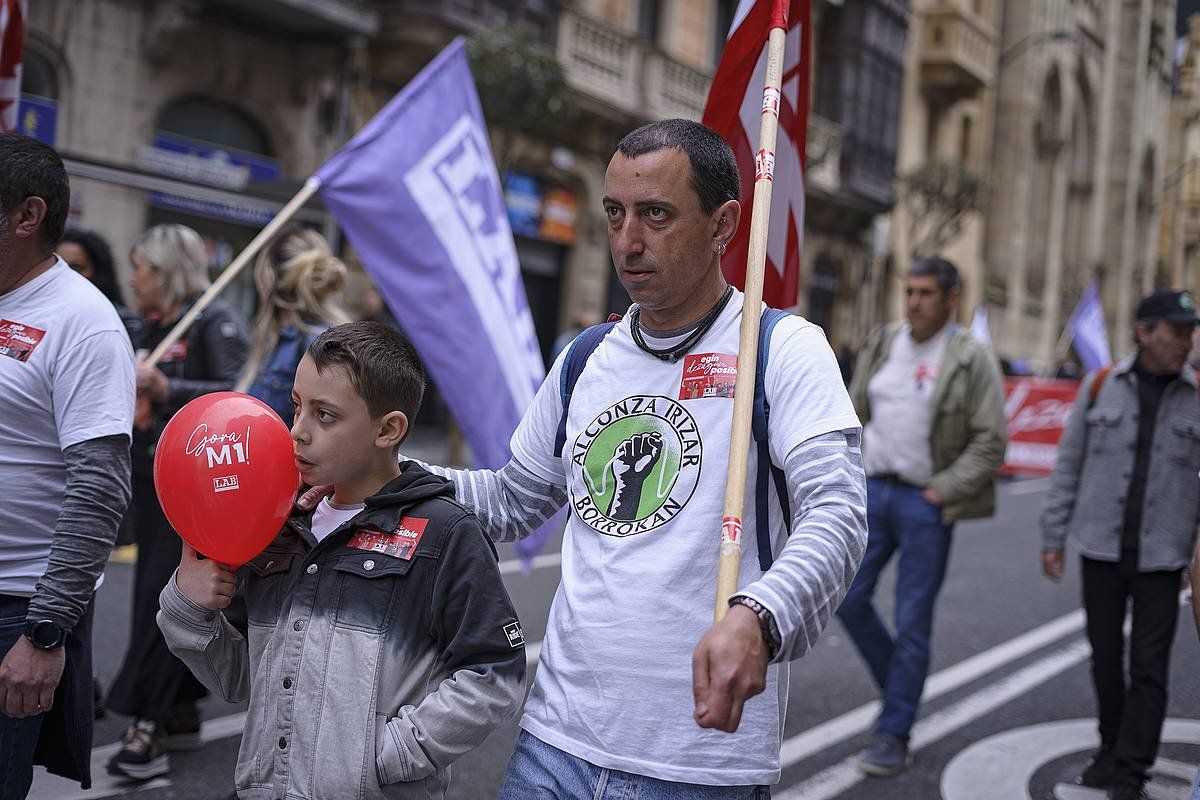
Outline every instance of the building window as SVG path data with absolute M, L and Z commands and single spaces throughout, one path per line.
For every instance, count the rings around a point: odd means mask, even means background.
M 724 49 L 737 6 L 736 0 L 716 0 L 715 13 L 713 64 L 717 64 Z
M 662 4 L 660 0 L 639 0 L 636 32 L 638 37 L 657 44 L 659 35 L 662 10 Z
M 272 155 L 270 144 L 262 128 L 248 115 L 231 105 L 205 99 L 193 98 L 179 101 L 167 107 L 159 118 L 157 127 L 159 131 L 251 153 Z
M 969 167 L 971 162 L 971 153 L 973 130 L 973 119 L 969 116 L 963 116 L 961 120 L 961 133 L 959 158 L 961 166 Z
M 59 98 L 59 88 L 56 72 L 50 60 L 31 46 L 25 50 L 22 66 L 21 93 L 52 100 Z

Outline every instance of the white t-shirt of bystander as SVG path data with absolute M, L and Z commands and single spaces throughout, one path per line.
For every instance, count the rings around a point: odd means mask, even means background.
M 94 286 L 59 259 L 51 269 L 21 287 L 0 296 L 0 483 L 7 487 L 5 501 L 0 504 L 0 594 L 31 597 L 46 568 L 67 478 L 63 450 L 90 439 L 132 433 L 135 389 L 134 356 L 127 333 L 114 307 Z
M 927 487 L 933 476 L 933 464 L 930 438 L 933 418 L 933 397 L 951 328 L 949 324 L 927 341 L 919 343 L 912 338 L 910 326 L 906 323 L 894 338 L 887 360 L 869 382 L 867 387 L 870 413 L 863 435 L 864 466 L 868 476 L 890 474 L 916 486 Z

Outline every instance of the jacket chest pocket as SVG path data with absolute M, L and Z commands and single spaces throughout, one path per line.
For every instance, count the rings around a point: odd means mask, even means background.
M 1086 435 L 1086 444 L 1088 451 L 1096 453 L 1106 453 L 1113 452 L 1119 444 L 1120 424 L 1123 418 L 1123 412 L 1109 409 L 1094 408 L 1085 413 Z
M 277 553 L 265 552 L 246 564 L 249 576 L 245 587 L 247 619 L 249 623 L 270 627 L 276 623 L 284 600 L 284 594 L 290 579 L 291 569 L 297 557 L 297 553 Z
M 1200 423 L 1193 421 L 1178 421 L 1170 425 L 1170 437 L 1169 452 L 1175 462 L 1190 466 L 1195 465 L 1200 457 Z
M 337 577 L 334 626 L 377 633 L 387 630 L 394 614 L 398 595 L 405 576 L 411 566 L 412 561 L 366 552 L 341 557 L 332 567 Z

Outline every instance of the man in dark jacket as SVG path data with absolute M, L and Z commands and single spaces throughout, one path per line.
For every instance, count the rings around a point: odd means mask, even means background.
M 1181 574 L 1192 555 L 1200 511 L 1200 410 L 1196 373 L 1186 364 L 1198 318 L 1195 303 L 1187 292 L 1161 291 L 1145 299 L 1138 307 L 1135 333 L 1138 352 L 1085 378 L 1062 439 L 1042 518 L 1044 571 L 1053 581 L 1062 578 L 1065 539 L 1071 538 L 1080 550 L 1088 637 L 1093 650 L 1092 673 L 1098 702 L 1101 748 L 1078 780 L 1085 786 L 1110 789 L 1112 798 L 1131 800 L 1142 797 L 1147 773 L 1156 756 L 1166 708 L 1169 658 L 1178 615 Z M 1129 600 L 1133 604 L 1129 684 L 1125 682 L 1123 625 Z

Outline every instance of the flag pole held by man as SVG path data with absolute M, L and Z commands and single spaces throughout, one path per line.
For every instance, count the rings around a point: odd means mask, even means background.
M 752 494 L 760 457 L 782 476 L 765 487 L 765 504 L 746 508 L 746 530 L 765 529 L 765 540 L 748 536 L 729 613 L 714 625 L 710 613 L 719 555 L 708 533 L 719 520 L 731 429 L 743 296 L 722 275 L 721 258 L 743 222 L 743 188 L 734 151 L 710 128 L 687 120 L 668 120 L 641 127 L 621 140 L 607 170 L 603 202 L 616 274 L 635 303 L 623 320 L 587 329 L 556 359 L 511 439 L 511 457 L 496 470 L 440 470 L 494 539 L 507 542 L 524 536 L 565 505 L 570 510 L 563 545 L 563 569 L 515 752 L 501 791 L 502 798 L 595 797 L 601 774 L 611 787 L 636 785 L 644 797 L 719 797 L 736 788 L 747 797 L 765 797 L 779 775 L 781 716 L 791 661 L 809 652 L 848 587 L 865 547 L 865 486 L 859 446 L 859 424 L 823 332 L 791 314 L 778 321 L 761 356 L 762 389 L 771 410 L 763 447 L 748 451 L 747 494 Z M 405 158 L 402 181 L 435 201 L 445 189 L 407 175 L 416 168 L 464 186 L 463 174 L 438 167 L 447 154 Z M 737 27 L 759 24 L 758 49 L 766 43 L 770 2 L 739 8 Z M 782 75 L 797 77 L 802 31 L 787 36 Z M 450 217 L 484 204 L 477 192 L 473 204 L 446 202 L 439 213 Z M 446 150 L 461 154 L 473 133 L 460 132 Z M 409 303 L 424 302 L 420 293 L 409 291 Z M 761 110 L 761 87 L 752 102 Z

